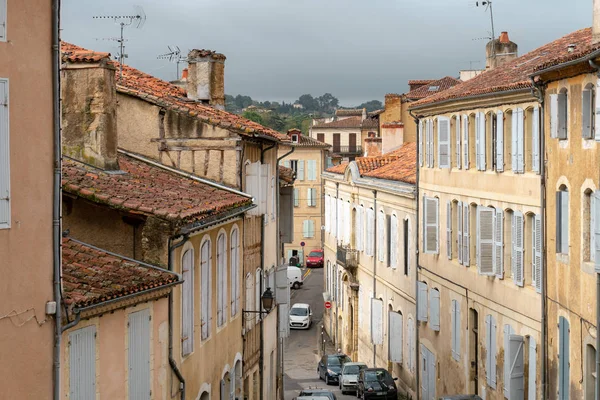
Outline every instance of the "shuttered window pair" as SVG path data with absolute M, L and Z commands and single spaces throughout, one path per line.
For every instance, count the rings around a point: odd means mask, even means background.
M 567 123 L 568 113 L 568 96 L 566 91 L 554 94 L 550 94 L 550 129 L 552 138 L 563 139 L 567 139 L 567 135 L 568 127 Z
M 493 316 L 488 314 L 485 318 L 486 331 L 485 334 L 486 358 L 485 363 L 486 377 L 486 381 L 489 387 L 496 388 L 496 376 L 497 372 L 496 359 L 496 322 Z
M 480 171 L 486 171 L 486 122 L 485 115 L 482 111 L 475 114 L 475 134 L 476 144 L 475 148 L 476 152 L 476 169 Z
M 377 221 L 377 256 L 379 262 L 386 262 L 386 240 L 385 236 L 386 226 L 386 216 L 382 209 L 378 214 Z
M 560 190 L 556 192 L 556 253 L 568 254 L 569 250 L 569 193 L 565 190 Z
M 388 311 L 388 360 L 394 363 L 403 363 L 403 349 L 404 345 L 403 340 L 403 317 L 402 313 L 392 311 Z
M 459 361 L 461 352 L 461 338 L 460 340 L 461 332 L 461 328 L 460 305 L 457 300 L 451 300 L 451 328 L 452 332 L 451 336 L 452 348 L 452 356 L 454 360 Z
M 465 203 L 459 201 L 457 205 L 457 254 L 459 263 L 465 266 L 470 266 L 470 215 L 469 204 Z
M 423 199 L 423 242 L 424 252 L 430 254 L 439 254 L 439 199 L 425 196 Z
M 303 223 L 303 237 L 306 238 L 313 238 L 315 233 L 314 226 L 314 221 L 310 220 L 304 220 Z
M 317 203 L 316 205 L 317 189 L 315 188 L 308 188 L 307 191 L 307 205 L 310 207 L 316 207 Z
M 437 129 L 438 133 L 438 163 L 440 168 L 450 168 L 451 150 L 450 119 L 446 117 L 438 117 Z
M 368 208 L 366 211 L 366 232 L 365 249 L 366 255 L 370 256 L 374 255 L 375 221 L 375 214 L 373 208 Z
M 0 229 L 6 228 L 10 228 L 11 223 L 10 212 L 10 158 L 9 135 L 9 103 L 8 80 L 0 78 Z M 0 42 L 3 38 L 3 24 L 6 20 L 6 14 L 4 14 L 4 21 L 2 20 L 3 16 L 3 10 L 6 11 L 6 0 L 0 0 Z

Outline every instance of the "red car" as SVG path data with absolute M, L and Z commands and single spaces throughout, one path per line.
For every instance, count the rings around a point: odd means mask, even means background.
M 310 252 L 307 257 L 307 262 L 306 260 L 307 267 L 312 268 L 323 267 L 324 262 L 323 251 L 322 249 L 315 249 Z

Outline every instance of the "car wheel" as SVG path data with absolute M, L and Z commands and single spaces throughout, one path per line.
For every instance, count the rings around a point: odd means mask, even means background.
M 329 385 L 329 378 L 327 374 L 325 376 L 325 384 L 328 385 Z
M 300 288 L 300 286 L 299 282 L 294 282 L 293 287 L 293 289 L 297 289 L 296 290 Z
M 360 393 L 357 387 L 356 393 L 356 397 L 359 398 L 360 398 L 360 394 L 358 393 Z
M 320 369 L 318 366 L 317 371 L 317 372 L 319 379 L 319 380 L 323 380 L 322 379 L 320 371 Z

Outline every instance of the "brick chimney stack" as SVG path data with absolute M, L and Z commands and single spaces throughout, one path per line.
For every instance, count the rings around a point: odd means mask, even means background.
M 203 50 L 193 49 L 188 55 L 187 94 L 189 98 L 212 106 L 219 109 L 224 109 L 225 105 L 224 76 L 224 65 L 226 58 L 224 55 L 210 50 Z
M 494 39 L 487 43 L 486 48 L 486 69 L 492 69 L 504 64 L 518 57 L 518 45 L 510 40 L 507 31 L 502 31 L 498 39 Z
M 593 11 L 592 34 L 592 44 L 596 44 L 600 42 L 600 0 L 594 0 L 593 3 Z

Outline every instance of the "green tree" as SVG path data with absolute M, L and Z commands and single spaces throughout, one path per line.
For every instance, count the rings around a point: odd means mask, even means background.
M 261 115 L 254 111 L 246 111 L 242 113 L 242 115 L 243 117 L 252 121 L 256 122 L 260 124 L 263 124 L 263 119 Z
M 308 111 L 313 110 L 317 110 L 319 106 L 319 104 L 317 100 L 312 97 L 312 95 L 308 94 L 304 94 L 299 97 L 298 101 L 304 108 L 304 109 Z
M 377 100 L 370 100 L 372 101 L 365 102 L 359 105 L 357 108 L 366 108 L 367 112 L 370 112 L 378 110 L 385 108 L 384 107 L 381 101 Z
M 339 105 L 339 100 L 330 93 L 326 93 L 316 99 L 319 105 L 318 110 L 324 112 L 329 113 L 333 113 Z

